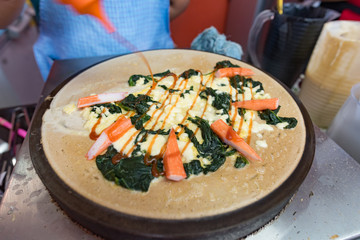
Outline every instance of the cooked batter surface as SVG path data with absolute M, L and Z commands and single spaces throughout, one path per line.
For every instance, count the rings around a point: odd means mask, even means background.
M 157 218 L 181 219 L 208 216 L 233 210 L 247 205 L 263 197 L 276 188 L 293 172 L 303 153 L 305 142 L 305 127 L 301 112 L 292 98 L 276 81 L 258 70 L 245 63 L 214 54 L 192 51 L 171 50 L 167 51 L 152 51 L 144 53 L 150 63 L 153 73 L 162 73 L 168 70 L 174 75 L 155 77 L 157 84 L 154 88 L 152 82 L 140 77 L 133 86 L 129 86 L 129 77 L 135 74 L 148 76 L 149 72 L 138 56 L 129 55 L 113 59 L 100 64 L 80 74 L 67 84 L 54 98 L 50 108 L 44 115 L 42 128 L 43 144 L 46 155 L 55 171 L 66 184 L 85 197 L 112 209 L 134 215 Z M 199 118 L 206 120 L 211 125 L 214 121 L 221 119 L 231 125 L 236 132 L 253 148 L 263 161 L 259 162 L 249 161 L 240 168 L 234 167 L 236 160 L 242 154 L 236 153 L 228 156 L 225 162 L 216 171 L 189 175 L 189 177 L 178 182 L 171 181 L 162 176 L 154 178 L 146 191 L 130 190 L 105 179 L 96 164 L 96 160 L 86 160 L 85 156 L 94 142 L 88 137 L 91 132 L 99 134 L 121 115 L 129 118 L 136 116 L 130 110 L 109 115 L 103 107 L 92 107 L 77 109 L 75 105 L 79 98 L 105 92 L 127 92 L 135 97 L 142 95 L 151 96 L 152 102 L 146 114 L 151 117 L 142 125 L 147 129 L 168 131 L 172 128 L 177 131 L 179 149 L 182 154 L 182 162 L 187 165 L 196 158 L 204 168 L 211 163 L 212 159 L 203 158 L 185 128 L 191 130 L 200 144 L 205 140 L 196 124 L 189 120 Z M 287 123 L 271 125 L 260 118 L 257 111 L 246 110 L 242 116 L 231 104 L 227 112 L 218 108 L 214 102 L 219 102 L 216 97 L 222 93 L 228 93 L 233 101 L 254 99 L 279 98 L 280 109 L 277 116 L 297 118 L 296 128 L 286 129 Z M 139 153 L 150 153 L 153 157 L 161 154 L 166 145 L 168 134 L 149 134 L 145 141 L 135 142 L 135 133 L 139 130 L 134 127 L 112 144 L 113 150 L 129 156 L 138 144 Z M 233 63 L 252 70 L 255 74 L 250 78 L 255 82 L 261 82 L 263 90 L 259 90 L 260 86 L 246 85 L 241 86 L 244 91 L 240 94 L 226 77 L 215 77 L 212 73 L 216 63 L 227 59 Z M 196 70 L 196 74 L 188 78 L 180 75 L 190 69 Z M 226 151 L 233 150 L 229 146 Z

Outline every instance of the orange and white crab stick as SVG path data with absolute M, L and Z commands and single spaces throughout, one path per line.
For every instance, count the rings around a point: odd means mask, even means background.
M 105 93 L 94 95 L 89 96 L 81 98 L 78 101 L 77 107 L 80 108 L 86 107 L 98 104 L 113 102 L 120 101 L 126 97 L 128 93 L 126 92 L 118 92 L 116 93 Z
M 222 68 L 218 69 L 215 73 L 215 77 L 217 78 L 228 77 L 233 77 L 236 75 L 245 76 L 249 76 L 254 75 L 253 71 L 251 69 L 238 67 L 230 67 L 228 68 Z
M 92 160 L 106 150 L 111 144 L 119 139 L 132 127 L 132 124 L 130 119 L 122 116 L 115 122 L 103 131 L 92 146 L 86 155 L 87 160 Z
M 232 105 L 239 108 L 244 108 L 246 109 L 259 111 L 268 109 L 273 110 L 277 109 L 279 105 L 279 99 L 277 98 L 272 98 L 270 99 L 263 99 L 249 100 L 233 102 Z
M 173 129 L 171 129 L 168 140 L 165 153 L 164 155 L 163 164 L 164 162 L 165 175 L 167 179 L 175 181 L 179 181 L 186 178 L 186 173 L 184 169 L 183 163 L 181 158 L 181 154 L 179 149 L 175 132 Z
M 262 162 L 262 160 L 259 155 L 255 152 L 256 151 L 249 146 L 244 140 L 244 139 L 239 136 L 233 129 L 232 127 L 228 125 L 221 119 L 218 120 L 211 124 L 211 128 L 216 135 L 226 144 L 233 147 L 235 149 L 243 155 L 244 157 L 253 162 Z

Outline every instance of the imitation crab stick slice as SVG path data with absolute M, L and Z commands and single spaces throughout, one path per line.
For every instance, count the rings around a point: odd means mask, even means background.
M 226 144 L 231 146 L 234 148 L 249 160 L 255 162 L 262 162 L 262 160 L 258 154 L 234 131 L 232 127 L 228 125 L 221 119 L 220 119 L 211 124 L 211 128 L 216 135 Z
M 175 131 L 171 129 L 168 140 L 164 157 L 163 162 L 164 163 L 165 175 L 167 179 L 175 181 L 179 181 L 185 178 L 186 178 L 186 173 L 182 162 L 181 155 L 177 142 Z
M 131 120 L 127 118 L 123 117 L 121 117 L 115 122 L 103 131 L 95 142 L 90 149 L 86 155 L 87 160 L 91 160 L 106 150 L 112 143 L 116 141 L 122 136 L 132 127 Z
M 265 99 L 249 100 L 233 102 L 232 105 L 239 108 L 243 108 L 251 110 L 255 110 L 257 111 L 264 110 L 268 109 L 273 110 L 277 109 L 279 105 L 279 99 L 277 98 L 272 98 L 270 99 Z
M 106 130 L 107 135 L 111 142 L 115 142 L 116 141 L 126 133 L 132 126 L 132 124 L 130 118 L 120 117 L 116 122 L 109 126 Z
M 252 70 L 247 68 L 234 67 L 230 68 L 232 67 L 228 68 L 221 68 L 216 71 L 215 76 L 217 78 L 228 77 L 232 77 L 236 75 L 245 76 L 250 76 L 254 74 Z
M 92 160 L 106 150 L 112 143 L 108 137 L 105 131 L 103 131 L 91 147 L 89 151 L 87 152 L 86 157 L 88 160 Z
M 127 96 L 128 93 L 126 92 L 119 92 L 115 93 L 105 93 L 94 95 L 89 96 L 81 98 L 78 101 L 77 107 L 80 108 L 86 107 L 97 104 L 112 102 L 119 101 L 123 99 Z

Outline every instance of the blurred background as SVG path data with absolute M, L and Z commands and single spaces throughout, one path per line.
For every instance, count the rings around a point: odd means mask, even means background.
M 34 59 L 32 47 L 37 38 L 37 28 L 35 18 L 35 12 L 31 6 L 27 6 L 21 17 L 6 29 L 0 31 L 0 109 L 37 103 L 41 91 L 44 84 Z M 275 1 L 269 0 L 191 0 L 189 5 L 183 14 L 171 22 L 171 32 L 173 40 L 178 48 L 189 48 L 195 37 L 209 27 L 214 26 L 218 31 L 226 36 L 228 40 L 234 41 L 242 46 L 244 52 L 243 61 L 246 57 L 246 49 L 249 30 L 256 15 L 263 10 L 274 6 Z M 295 1 L 284 1 L 287 2 L 297 2 Z

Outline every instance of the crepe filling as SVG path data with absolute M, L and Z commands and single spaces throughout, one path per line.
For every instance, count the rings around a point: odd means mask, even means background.
M 204 74 L 200 70 L 190 69 L 178 75 L 169 70 L 152 75 L 132 75 L 128 81 L 130 87 L 143 87 L 141 91 L 123 96 L 119 96 L 121 100 L 98 104 L 82 108 L 83 114 L 87 122 L 84 126 L 90 130 L 90 138 L 97 141 L 105 134 L 106 149 L 96 156 L 96 165 L 106 179 L 118 185 L 128 189 L 144 192 L 148 191 L 152 181 L 165 176 L 167 180 L 184 181 L 192 177 L 217 171 L 227 161 L 232 161 L 235 168 L 243 169 L 254 161 L 263 161 L 255 152 L 255 148 L 267 147 L 266 140 L 261 140 L 256 146 L 250 147 L 252 134 L 256 133 L 261 136 L 261 132 L 273 130 L 272 125 L 282 129 L 292 129 L 296 127 L 298 121 L 292 117 L 281 117 L 277 115 L 281 107 L 277 105 L 271 109 L 251 110 L 246 104 L 256 108 L 274 101 L 264 89 L 261 82 L 252 79 L 248 68 L 245 72 L 240 67 L 226 60 L 217 63 L 211 72 Z M 111 127 L 116 121 L 119 126 L 114 134 L 109 132 Z

